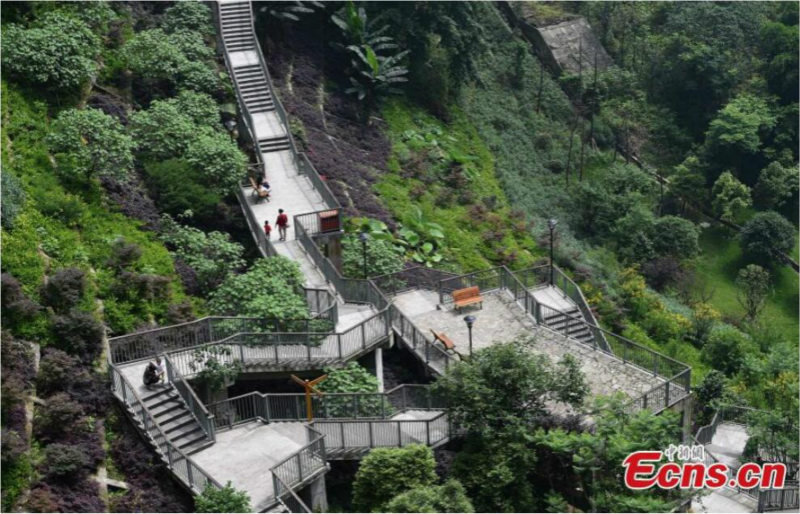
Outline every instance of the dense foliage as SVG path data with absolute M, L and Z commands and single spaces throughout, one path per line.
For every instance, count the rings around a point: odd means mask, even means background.
M 200 495 L 195 497 L 195 512 L 221 513 L 237 513 L 250 512 L 250 498 L 245 492 L 237 490 L 228 482 L 223 488 L 218 489 L 211 485 L 207 486 L 205 490 Z
M 396 496 L 385 505 L 386 512 L 458 512 L 469 513 L 475 511 L 461 484 L 457 481 L 451 479 L 441 485 L 425 486 L 416 487 Z
M 411 445 L 401 448 L 377 448 L 372 450 L 362 459 L 353 484 L 353 507 L 358 512 L 385 512 L 387 503 L 400 494 L 416 488 L 433 485 L 436 479 L 435 468 L 436 464 L 431 449 L 422 445 Z

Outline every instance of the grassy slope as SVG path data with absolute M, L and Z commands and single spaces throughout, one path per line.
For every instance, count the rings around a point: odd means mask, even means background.
M 401 223 L 413 216 L 415 206 L 419 207 L 426 218 L 442 225 L 446 237 L 445 246 L 446 263 L 458 270 L 471 271 L 488 267 L 503 260 L 502 252 L 513 252 L 518 258 L 512 265 L 519 267 L 530 265 L 534 261 L 535 244 L 524 228 L 515 225 L 515 220 L 495 174 L 494 157 L 479 138 L 475 129 L 457 108 L 453 110 L 451 123 L 447 126 L 421 109 L 403 101 L 393 101 L 382 110 L 388 125 L 387 134 L 392 143 L 392 153 L 388 165 L 391 173 L 383 175 L 375 187 L 384 203 Z M 445 187 L 437 178 L 431 166 L 427 166 L 417 179 L 403 176 L 404 165 L 432 147 L 429 143 L 416 144 L 403 135 L 410 133 L 431 135 L 431 129 L 442 131 L 436 138 L 441 148 L 476 158 L 467 165 L 475 172 L 467 187 L 474 194 L 474 200 L 466 204 L 456 199 L 447 205 L 437 205 L 437 197 Z M 495 207 L 491 210 L 496 216 L 492 218 L 479 218 L 471 213 L 472 205 L 482 204 L 484 198 L 495 198 Z M 485 233 L 495 228 L 502 232 L 502 238 L 494 242 L 488 240 Z M 422 196 L 410 200 L 416 187 Z
M 139 222 L 113 211 L 105 204 L 98 184 L 71 186 L 72 193 L 59 181 L 44 142 L 49 122 L 46 104 L 32 97 L 21 87 L 4 81 L 2 88 L 2 150 L 3 172 L 15 175 L 21 182 L 27 199 L 12 230 L 2 230 L 3 250 L 2 268 L 20 280 L 26 293 L 34 299 L 38 298 L 38 291 L 45 275 L 65 267 L 76 267 L 93 272 L 94 280 L 90 280 L 92 296 L 97 295 L 104 299 L 105 321 L 115 333 L 133 330 L 136 324 L 152 319 L 161 320 L 169 303 L 178 303 L 186 298 L 167 249 L 152 233 L 142 230 Z M 106 265 L 111 253 L 111 242 L 120 237 L 141 247 L 142 255 L 135 267 L 138 272 L 162 275 L 172 278 L 170 302 L 119 301 L 111 291 L 114 280 L 113 271 Z M 32 326 L 30 336 L 47 337 Z
M 738 271 L 748 263 L 742 258 L 741 250 L 736 240 L 727 230 L 720 228 L 707 228 L 702 234 L 700 242 L 703 252 L 702 257 L 698 259 L 697 271 L 715 291 L 710 303 L 727 317 L 741 319 L 745 313 L 737 300 L 737 288 L 735 282 Z M 779 266 L 773 274 L 773 292 L 762 315 L 762 321 L 779 328 L 786 341 L 797 342 L 800 335 L 798 324 L 798 275 L 787 266 Z

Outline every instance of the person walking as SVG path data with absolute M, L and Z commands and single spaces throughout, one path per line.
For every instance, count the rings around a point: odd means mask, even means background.
M 283 209 L 279 209 L 279 214 L 276 220 L 276 224 L 278 228 L 279 232 L 279 241 L 286 241 L 286 233 L 288 226 L 288 216 L 285 214 Z
M 267 240 L 270 240 L 270 237 L 272 228 L 269 223 L 268 220 L 265 220 L 263 229 Z

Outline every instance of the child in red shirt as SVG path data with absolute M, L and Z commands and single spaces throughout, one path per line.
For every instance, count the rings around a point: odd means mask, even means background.
M 267 241 L 268 239 L 269 241 L 272 228 L 269 223 L 268 220 L 265 220 L 264 227 L 263 227 L 266 237 Z

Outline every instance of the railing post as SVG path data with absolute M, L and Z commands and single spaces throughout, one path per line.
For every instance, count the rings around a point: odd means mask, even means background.
M 398 447 L 402 447 L 402 435 L 400 422 L 398 420 L 397 425 L 398 445 Z
M 425 422 L 426 430 L 426 445 L 429 446 L 430 446 L 431 442 L 430 435 L 430 422 Z
M 358 410 L 357 395 L 353 393 L 352 409 L 353 407 L 353 418 L 357 420 L 358 414 Z
M 187 472 L 187 480 L 188 478 L 190 489 L 194 484 L 192 469 L 191 462 L 189 462 L 187 458 L 185 461 L 186 462 Z
M 407 388 L 403 386 L 402 391 L 402 409 L 404 412 L 407 408 Z
M 670 403 L 669 399 L 670 391 L 670 381 L 668 380 L 665 384 L 665 403 L 664 407 L 666 408 L 668 407 Z
M 306 343 L 307 355 L 307 359 L 310 364 L 311 361 L 311 347 L 310 342 L 311 344 L 310 337 L 309 338 L 309 339 Z
M 298 478 L 301 482 L 303 477 L 302 466 L 302 461 L 300 457 L 301 453 L 297 453 L 296 456 L 298 464 Z
M 341 444 L 341 448 L 344 449 L 345 447 L 345 438 L 344 427 L 344 423 L 339 423 L 340 429 Z
M 240 362 L 244 363 L 245 359 L 244 358 L 244 345 L 242 344 L 239 345 L 240 355 Z
M 627 353 L 628 345 L 623 342 L 623 363 L 625 364 L 627 361 Z
M 658 359 L 657 361 L 658 354 L 654 353 L 653 354 L 653 375 L 657 377 Z
M 343 357 L 342 351 L 342 347 L 341 334 L 336 334 L 337 338 L 338 354 L 339 358 L 342 359 Z
M 373 422 L 369 420 L 368 424 L 369 436 L 369 447 L 372 448 L 374 447 L 373 432 Z
M 361 327 L 362 345 L 362 349 L 366 349 L 366 337 L 365 328 L 366 324 L 362 321 Z

